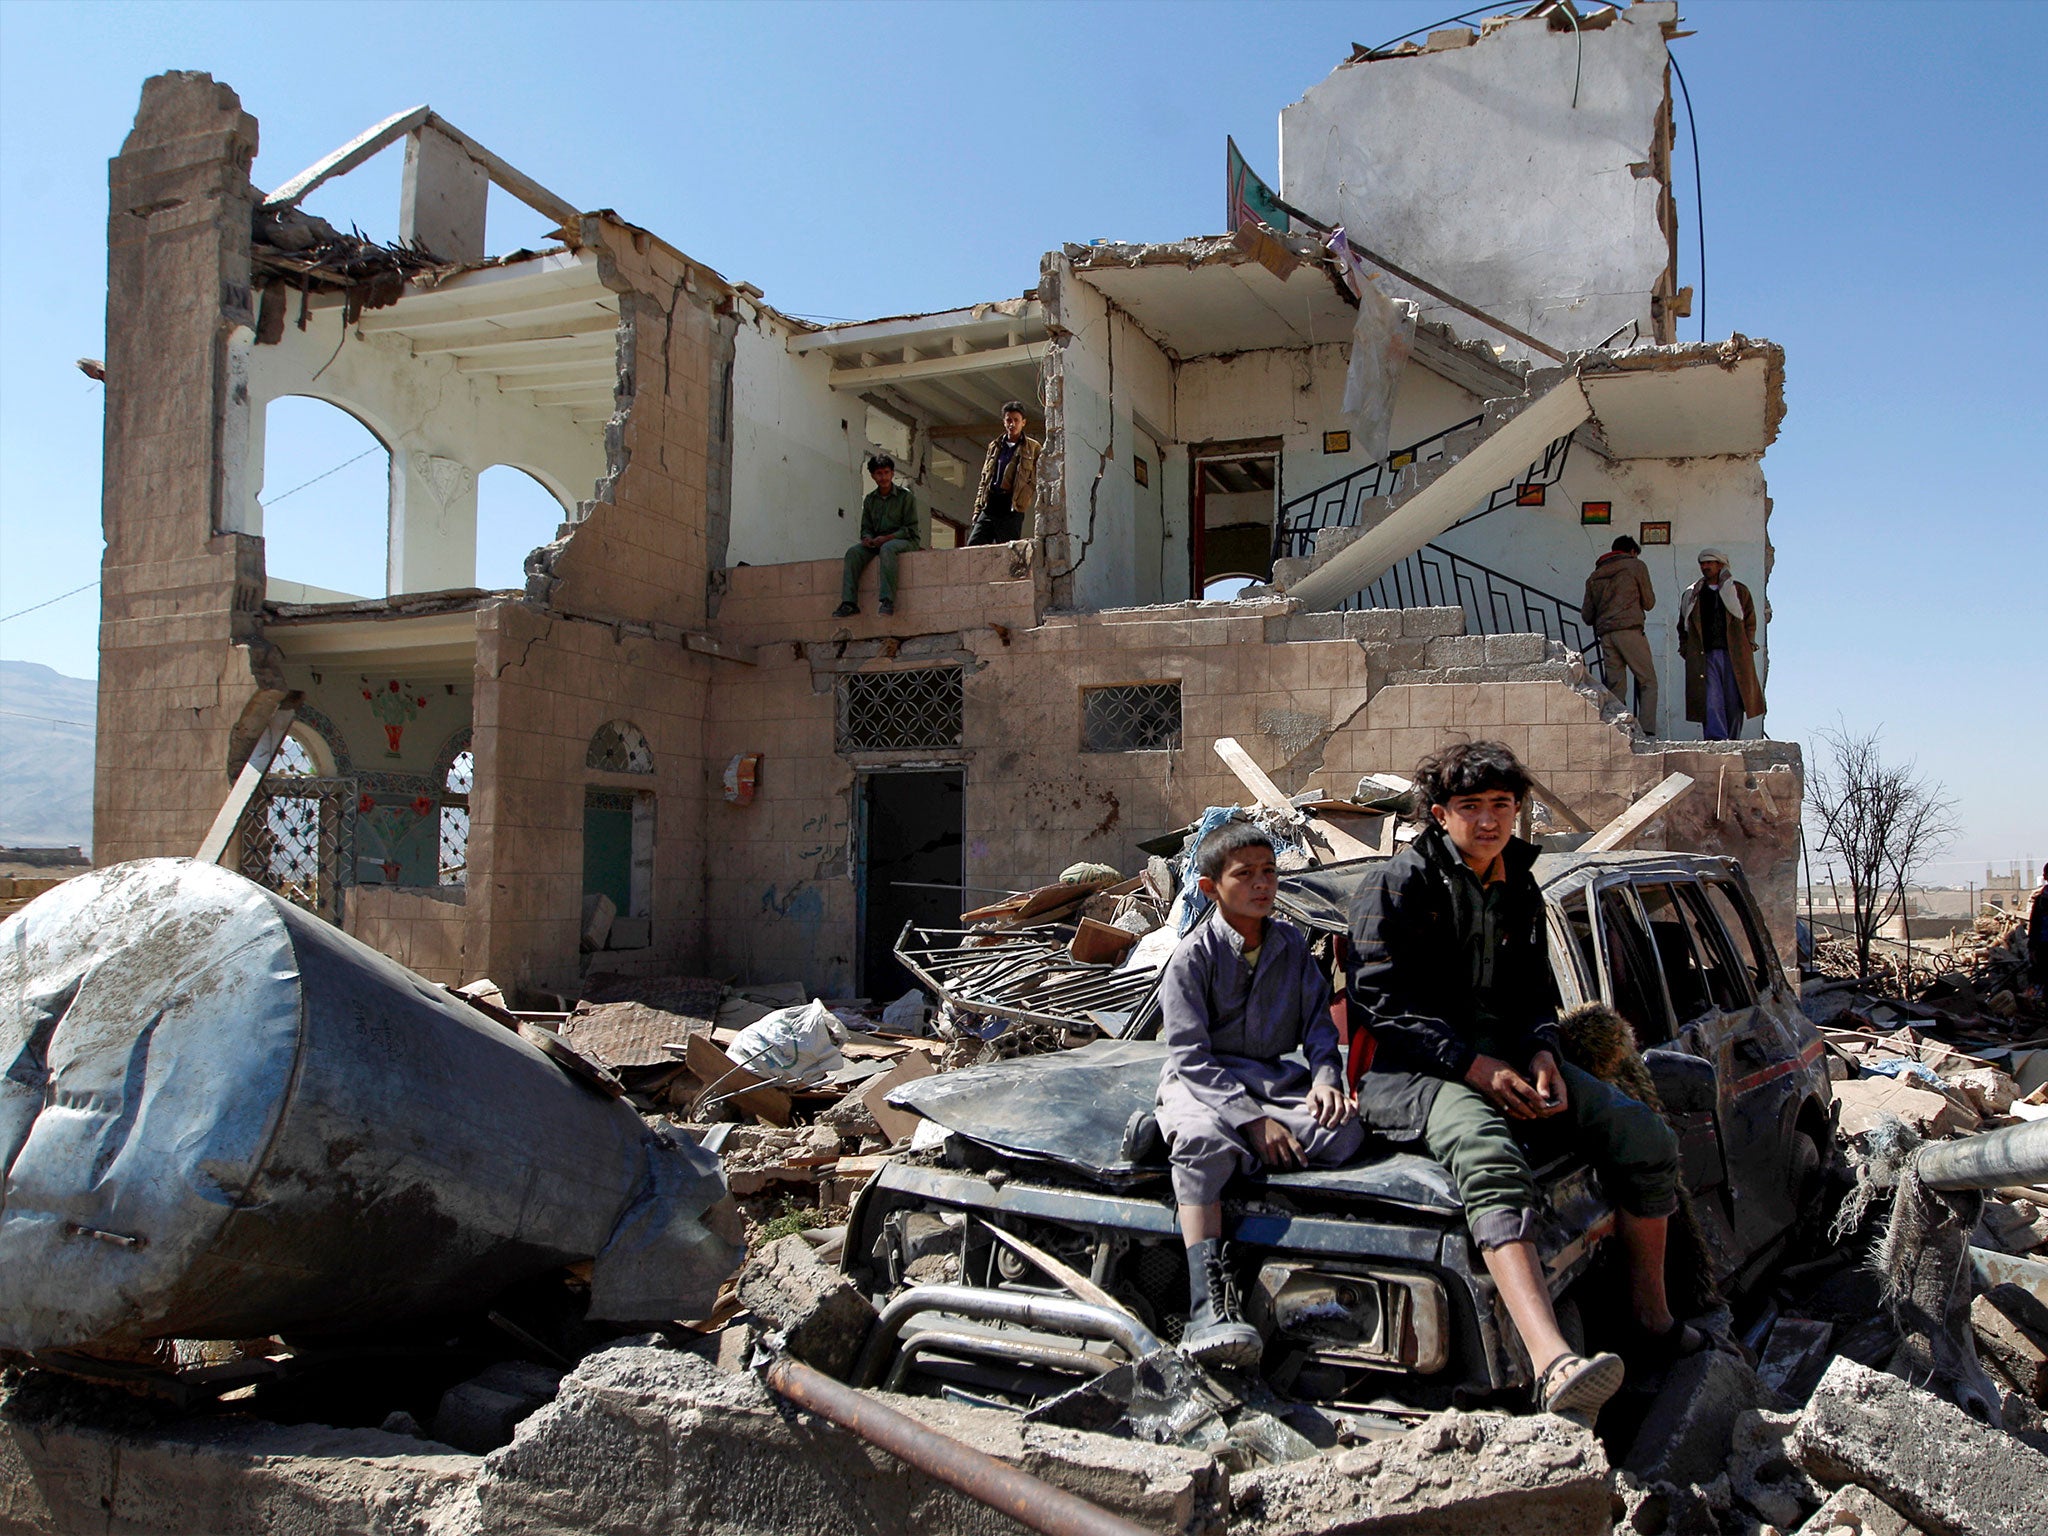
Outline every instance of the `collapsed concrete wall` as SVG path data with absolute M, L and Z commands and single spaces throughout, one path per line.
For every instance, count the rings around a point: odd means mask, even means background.
M 1592 348 L 1634 323 L 1647 340 L 1668 341 L 1684 303 L 1675 300 L 1678 223 L 1670 185 L 1671 116 L 1667 42 L 1678 26 L 1676 4 L 1651 0 L 1590 17 L 1493 18 L 1478 37 L 1462 26 L 1438 33 L 1416 51 L 1354 56 L 1280 114 L 1281 197 L 1318 221 L 1346 226 L 1376 252 L 1561 350 Z M 1389 291 L 1420 301 L 1427 317 L 1526 357 L 1522 345 L 1390 277 Z

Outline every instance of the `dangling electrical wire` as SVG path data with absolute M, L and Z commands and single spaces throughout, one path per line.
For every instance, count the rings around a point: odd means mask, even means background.
M 1696 202 L 1696 222 L 1699 257 L 1699 267 L 1697 303 L 1701 343 L 1707 339 L 1705 298 L 1706 288 L 1706 268 L 1704 230 L 1703 191 L 1700 178 L 1700 156 L 1695 117 L 1684 77 L 1675 55 L 1666 49 L 1674 76 L 1678 81 L 1688 120 L 1688 130 L 1693 156 Z

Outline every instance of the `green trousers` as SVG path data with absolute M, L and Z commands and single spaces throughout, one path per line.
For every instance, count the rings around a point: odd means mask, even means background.
M 1646 1217 L 1669 1216 L 1677 1207 L 1679 1167 L 1677 1138 L 1657 1112 L 1567 1062 L 1563 1065 L 1569 1107 L 1564 1113 L 1538 1121 L 1511 1121 L 1477 1091 L 1463 1082 L 1447 1082 L 1438 1089 L 1427 1118 L 1424 1138 L 1430 1156 L 1448 1168 L 1457 1184 L 1474 1241 L 1483 1250 L 1534 1237 L 1536 1212 L 1543 1202 L 1532 1173 L 1529 1148 L 1545 1160 L 1573 1148 L 1590 1158 L 1610 1196 L 1626 1213 Z
M 885 602 L 894 600 L 900 558 L 903 552 L 918 548 L 915 542 L 903 539 L 891 539 L 877 550 L 857 543 L 847 549 L 844 559 L 844 573 L 842 587 L 842 603 L 857 604 L 859 583 L 866 566 L 879 555 L 880 567 L 878 597 Z

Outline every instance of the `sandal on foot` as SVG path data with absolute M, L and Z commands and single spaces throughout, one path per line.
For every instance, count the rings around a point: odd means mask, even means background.
M 1552 1361 L 1538 1378 L 1536 1396 L 1544 1412 L 1560 1414 L 1595 1414 L 1620 1389 L 1625 1373 L 1624 1363 L 1619 1356 L 1609 1353 L 1599 1354 L 1589 1359 L 1567 1351 Z
M 1664 1368 L 1684 1357 L 1700 1353 L 1714 1346 L 1713 1337 L 1703 1330 L 1683 1322 L 1674 1322 L 1671 1328 L 1660 1332 L 1653 1332 L 1639 1324 L 1630 1324 L 1630 1342 L 1626 1349 L 1629 1356 L 1648 1368 Z

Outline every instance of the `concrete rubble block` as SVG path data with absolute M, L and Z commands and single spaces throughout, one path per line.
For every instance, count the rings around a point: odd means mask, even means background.
M 1607 1530 L 1613 1507 L 1608 1462 L 1589 1430 L 1559 1417 L 1445 1412 L 1404 1435 L 1242 1475 L 1232 1481 L 1232 1536 L 1346 1536 L 1350 1533 L 1444 1533 L 1482 1531 L 1488 1536 L 1563 1536 Z
M 1832 1321 L 1784 1316 L 1774 1325 L 1757 1366 L 1758 1380 L 1779 1398 L 1792 1402 L 1803 1402 L 1824 1369 L 1835 1330 Z
M 1290 615 L 1278 621 L 1284 627 L 1280 638 L 1290 641 L 1340 640 L 1345 638 L 1345 615 L 1341 612 L 1319 612 Z M 1268 620 L 1269 633 L 1274 621 Z
M 1975 1128 L 1979 1117 L 1942 1094 L 1890 1078 L 1876 1077 L 1833 1084 L 1833 1098 L 1840 1107 L 1839 1132 L 1845 1138 L 1856 1138 L 1879 1126 L 1887 1116 L 1900 1119 L 1924 1137 L 1936 1138 Z
M 464 1536 L 474 1529 L 474 1489 L 482 1465 L 477 1459 L 379 1430 L 279 1425 L 230 1417 L 154 1424 L 125 1394 L 100 1394 L 44 1376 L 32 1376 L 0 1405 L 0 1531 L 29 1534 L 119 1531 L 130 1536 L 272 1536 L 276 1533 L 352 1531 L 388 1536 Z
M 1546 661 L 1547 638 L 1540 633 L 1489 635 L 1484 638 L 1485 660 L 1491 664 L 1532 664 Z
M 1709 1349 L 1677 1361 L 1670 1369 L 1663 1387 L 1649 1408 L 1622 1465 L 1639 1479 L 1680 1484 L 1705 1483 L 1720 1473 L 1730 1454 L 1734 1424 L 1739 1414 L 1761 1407 L 1764 1392 L 1754 1373 L 1742 1361 L 1717 1349 Z
M 563 1373 L 524 1361 L 503 1361 L 444 1392 L 429 1429 L 432 1439 L 478 1456 L 509 1442 L 517 1424 L 553 1397 Z
M 1460 636 L 1465 633 L 1466 621 L 1462 608 L 1411 608 L 1402 610 L 1402 631 L 1405 637 L 1428 639 L 1439 637 Z
M 870 1302 L 848 1278 L 819 1259 L 809 1242 L 799 1233 L 774 1241 L 749 1258 L 739 1276 L 737 1298 L 770 1331 L 782 1334 L 785 1348 L 793 1355 L 827 1374 L 843 1380 L 851 1369 L 876 1314 Z
M 1486 661 L 1486 639 L 1482 636 L 1457 635 L 1435 638 L 1430 641 L 1427 652 L 1427 664 L 1433 668 L 1482 667 Z
M 501 1536 L 598 1529 L 619 1536 L 785 1536 L 868 1536 L 884 1530 L 943 1536 L 1017 1536 L 1024 1528 L 813 1416 L 790 1409 L 751 1376 L 723 1375 L 692 1353 L 626 1346 L 587 1357 L 564 1381 L 556 1400 L 522 1425 L 512 1444 L 486 1458 L 479 1488 L 482 1530 Z M 1013 1414 L 890 1395 L 887 1406 L 1153 1531 L 1222 1536 L 1226 1479 L 1209 1458 L 1193 1452 L 1020 1422 Z
M 1852 1484 L 1836 1490 L 1793 1536 L 1927 1536 L 1922 1531 L 1867 1490 Z
M 1753 1410 L 1738 1414 L 1733 1426 L 1727 1472 L 1733 1497 L 1762 1519 L 1787 1531 L 1826 1499 L 1824 1491 L 1792 1461 L 1788 1444 L 1797 1427 L 1799 1415 Z
M 1400 615 L 1397 610 L 1375 610 L 1346 611 L 1342 614 L 1344 636 L 1349 639 L 1371 642 L 1388 642 L 1399 639 L 1402 633 Z
M 1825 1374 L 1802 1415 L 1792 1443 L 1794 1457 L 1809 1474 L 1825 1485 L 1860 1484 L 1931 1536 L 2037 1536 L 2048 1529 L 2048 1457 L 2016 1437 L 1978 1422 L 1944 1400 L 1896 1378 L 1839 1357 Z
M 1971 1326 L 1980 1350 L 1994 1360 L 2016 1389 L 2036 1404 L 2048 1405 L 2048 1354 L 2015 1321 L 2000 1310 L 1988 1296 L 1980 1295 L 1973 1298 L 1970 1311 Z

